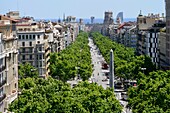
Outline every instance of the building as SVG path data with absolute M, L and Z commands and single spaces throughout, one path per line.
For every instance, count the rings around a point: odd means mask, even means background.
M 10 17 L 0 15 L 0 112 L 4 112 L 7 111 L 8 107 L 9 104 L 17 98 L 18 90 L 18 62 L 17 55 L 18 57 L 17 44 L 17 38 L 15 30 L 16 30 L 15 23 L 17 22 L 13 19 L 9 18 Z
M 159 43 L 158 47 L 159 45 L 158 49 L 159 48 L 158 58 L 159 56 L 159 63 L 158 61 L 159 65 L 159 68 L 163 70 L 166 70 L 166 68 L 168 65 L 168 63 L 166 61 L 166 35 L 165 31 L 166 33 L 165 29 L 164 32 L 162 29 L 162 31 L 158 33 Z
M 90 20 L 91 18 L 91 24 L 95 23 L 94 22 L 95 17 L 93 16 L 91 16 Z
M 105 12 L 103 25 L 102 30 L 101 30 L 103 35 L 108 36 L 110 37 L 110 33 L 113 29 L 113 23 L 114 25 L 113 18 L 113 12 L 107 11 L 109 12 Z
M 130 22 L 126 22 L 128 23 L 123 23 L 118 27 L 117 32 L 118 36 L 116 40 L 117 42 L 123 44 L 124 46 L 129 47 L 136 48 L 137 37 L 136 32 L 136 23 Z
M 116 18 L 116 22 L 119 24 L 123 23 L 123 12 L 119 12 Z
M 104 21 L 104 23 L 102 23 L 108 25 L 113 24 L 113 12 L 109 11 L 107 12 L 105 12 Z
M 37 23 L 32 20 L 30 19 L 32 18 L 24 18 L 20 20 L 21 21 L 17 23 L 16 28 L 17 26 L 18 43 L 18 47 L 19 53 L 18 58 L 19 64 L 24 64 L 27 62 L 29 63 L 36 68 L 37 68 L 40 77 L 45 78 L 47 77 L 50 71 L 49 69 L 50 61 L 49 63 L 50 55 L 50 46 L 48 42 L 48 38 L 45 34 L 45 29 L 41 29 L 39 28 Z
M 166 61 L 168 64 L 168 69 L 170 69 L 170 1 L 169 0 L 165 0 L 166 4 Z
M 11 11 L 6 14 L 6 15 L 11 18 L 16 19 L 20 19 L 19 11 Z
M 137 55 L 147 54 L 146 53 L 146 40 L 145 40 L 147 36 L 147 33 L 152 26 L 160 20 L 164 20 L 164 15 L 162 15 L 162 17 L 158 14 L 148 14 L 148 16 L 143 16 L 141 13 L 141 11 L 137 18 L 137 38 L 138 36 L 137 43 L 136 51 Z
M 83 21 L 83 19 L 79 19 L 79 31 L 85 31 L 86 30 L 85 25 Z
M 157 37 L 160 35 L 157 35 L 161 32 L 159 31 L 166 26 L 165 22 L 157 22 L 159 23 L 155 23 L 148 31 L 149 32 L 146 32 L 145 44 L 147 45 L 145 45 L 146 49 L 145 54 L 149 56 L 154 64 L 156 64 L 156 67 L 158 67 L 159 61 L 159 39 L 163 42 L 163 40 L 159 38 L 161 38 L 163 37 Z M 160 48 L 162 48 L 161 46 Z

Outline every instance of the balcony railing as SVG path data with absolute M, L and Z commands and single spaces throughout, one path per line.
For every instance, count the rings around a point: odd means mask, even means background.
M 7 82 L 6 79 L 1 82 L 0 83 L 0 87 L 1 87 Z
M 0 96 L 0 102 L 1 102 L 6 98 L 6 94 L 2 94 L 4 95 Z
M 5 71 L 5 68 L 7 67 L 4 66 L 0 67 L 0 71 L 1 73 L 4 69 Z

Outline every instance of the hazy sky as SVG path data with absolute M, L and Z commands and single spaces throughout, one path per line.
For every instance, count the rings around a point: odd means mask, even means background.
M 0 0 L 0 14 L 6 14 L 6 12 L 15 10 L 19 10 L 22 17 L 23 16 L 32 16 L 37 19 L 46 18 L 44 19 L 48 19 L 62 18 L 64 12 L 66 16 L 70 15 L 75 16 L 78 18 L 90 18 L 90 16 L 95 16 L 95 18 L 103 18 L 104 16 L 104 12 L 107 11 L 112 11 L 113 13 L 113 17 L 115 18 L 118 13 L 118 12 L 123 11 L 124 13 L 124 17 L 127 18 L 136 18 L 140 11 L 140 9 L 145 16 L 149 13 L 165 13 L 165 5 L 164 0 Z

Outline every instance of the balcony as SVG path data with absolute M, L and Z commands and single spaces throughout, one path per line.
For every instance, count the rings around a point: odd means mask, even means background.
M 34 58 L 30 59 L 31 58 L 25 58 L 27 59 L 22 59 L 23 62 L 30 61 L 34 61 Z
M 34 54 L 34 51 L 21 51 L 18 53 L 23 54 Z
M 6 79 L 1 82 L 0 83 L 0 87 L 1 87 L 7 82 Z
M 45 53 L 45 50 L 41 50 L 40 52 L 38 49 L 37 54 L 41 54 Z
M 4 71 L 6 68 L 7 67 L 4 66 L 0 67 L 0 72 Z
M 2 94 L 4 95 L 0 96 L 0 102 L 1 102 L 6 98 L 6 94 Z
M 7 99 L 6 99 L 8 103 L 10 103 L 14 101 L 18 96 L 18 94 L 17 90 L 12 90 L 12 94 L 7 96 Z

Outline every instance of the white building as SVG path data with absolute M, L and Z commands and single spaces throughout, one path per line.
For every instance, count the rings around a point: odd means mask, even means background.
M 36 23 L 27 23 L 29 24 L 18 23 L 17 26 L 18 44 L 19 55 L 18 57 L 19 63 L 23 64 L 27 62 L 31 64 L 33 66 L 38 69 L 39 75 L 41 77 L 46 78 L 48 75 L 50 71 L 48 68 L 49 67 L 49 63 L 50 55 L 49 57 L 50 51 L 50 47 L 48 43 L 48 38 L 45 34 L 45 29 L 39 29 Z
M 0 15 L 0 112 L 4 112 L 8 109 L 8 105 L 17 98 L 18 90 L 18 70 L 17 49 L 17 38 L 15 32 L 15 20 L 12 19 L 5 16 Z

